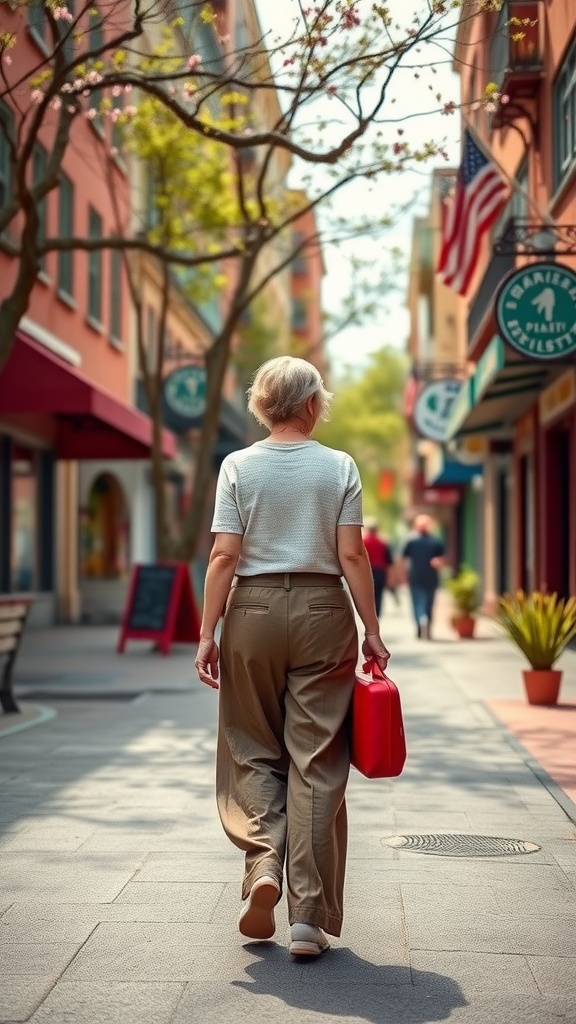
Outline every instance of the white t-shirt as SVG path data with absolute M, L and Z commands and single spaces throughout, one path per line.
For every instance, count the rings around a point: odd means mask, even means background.
M 362 525 L 361 483 L 356 463 L 347 453 L 328 448 L 315 441 L 277 444 L 266 440 L 228 455 L 222 463 L 217 486 L 212 532 L 242 534 L 244 539 L 236 572 L 243 576 L 277 572 L 314 572 L 341 575 L 342 571 L 337 555 L 336 530 L 337 525 Z

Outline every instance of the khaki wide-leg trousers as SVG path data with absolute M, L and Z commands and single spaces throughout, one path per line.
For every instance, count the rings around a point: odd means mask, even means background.
M 350 767 L 347 722 L 357 659 L 357 632 L 351 604 L 339 577 L 302 573 L 241 577 L 229 596 L 222 629 L 220 669 L 221 678 L 216 779 L 218 808 L 225 833 L 246 855 L 242 896 L 246 899 L 255 880 L 266 873 L 275 877 L 282 888 L 284 863 L 286 870 L 289 921 L 316 924 L 335 936 L 341 933 L 347 836 L 345 792 Z

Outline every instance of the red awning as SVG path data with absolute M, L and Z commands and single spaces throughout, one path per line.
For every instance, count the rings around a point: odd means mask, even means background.
M 0 415 L 23 415 L 40 414 L 52 416 L 56 422 L 56 457 L 62 459 L 145 459 L 151 454 L 152 424 L 148 416 L 101 389 L 49 351 L 20 333 L 5 367 L 0 373 Z M 163 429 L 163 456 L 173 458 L 176 448 L 174 435 Z

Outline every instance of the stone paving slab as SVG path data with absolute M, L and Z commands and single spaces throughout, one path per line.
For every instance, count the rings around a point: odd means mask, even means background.
M 141 864 L 138 860 L 101 855 L 83 858 L 73 854 L 38 855 L 20 851 L 14 853 L 4 850 L 2 856 L 2 869 L 0 873 L 0 898 L 27 901 L 32 893 L 42 902 L 106 902 L 114 899 L 121 891 Z
M 530 995 L 537 1000 L 542 996 L 530 966 L 529 958 L 523 955 L 493 954 L 489 953 L 424 950 L 416 949 L 411 952 L 411 961 L 415 986 L 425 988 L 429 991 L 434 988 L 434 978 L 457 975 L 459 984 L 466 999 L 471 1001 L 478 994 L 482 995 L 492 990 L 504 995 L 515 993 Z
M 198 982 L 210 978 L 221 983 L 241 976 L 254 954 L 240 946 L 229 928 L 226 939 L 219 930 L 187 923 L 155 924 L 132 923 L 120 924 L 106 923 L 99 926 L 82 948 L 63 976 L 66 981 L 90 981 L 99 980 L 115 982 L 126 981 Z M 270 975 L 278 980 L 294 967 L 284 949 L 271 942 L 274 954 L 269 964 Z
M 34 975 L 45 974 L 57 976 L 63 972 L 80 948 L 80 944 L 57 942 L 11 942 L 0 937 L 0 979 L 30 974 Z
M 48 995 L 56 982 L 56 977 L 41 975 L 14 975 L 10 977 L 2 977 L 0 985 L 0 1022 L 9 1021 L 17 1024 L 28 1021 L 31 1016 L 37 1008 Z
M 507 954 L 512 949 L 519 954 L 539 956 L 548 955 L 570 957 L 574 956 L 574 918 L 558 920 L 533 915 L 512 917 L 508 914 L 471 916 L 464 910 L 441 915 L 434 910 L 425 916 L 421 911 L 407 909 L 406 916 L 411 948 L 435 950 Z
M 33 1024 L 101 1024 L 161 1024 L 170 1024 L 184 991 L 184 985 L 176 983 L 100 983 L 78 984 L 62 981 L 52 992 L 32 1018 Z
M 576 949 L 575 954 L 572 958 L 561 958 L 544 955 L 540 957 L 528 957 L 528 964 L 540 991 L 546 996 L 553 996 L 562 993 L 573 1001 L 573 1006 L 576 1007 Z

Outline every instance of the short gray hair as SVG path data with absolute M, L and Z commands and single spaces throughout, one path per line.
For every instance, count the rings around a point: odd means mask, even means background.
M 317 398 L 319 405 L 319 417 L 326 421 L 329 417 L 330 405 L 333 395 L 325 389 L 320 372 L 309 362 L 300 358 L 289 356 L 280 356 L 267 361 L 256 371 L 252 384 L 248 391 L 249 400 L 248 409 L 260 423 L 269 429 L 276 424 L 287 421 L 299 412 L 306 401 L 313 396 Z

